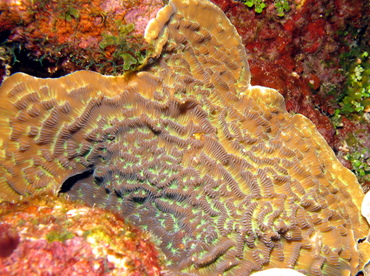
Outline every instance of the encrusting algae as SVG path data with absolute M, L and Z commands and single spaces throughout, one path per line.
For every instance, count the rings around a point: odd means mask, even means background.
M 58 79 L 40 79 L 19 73 L 7 78 L 0 90 L 3 99 L 0 104 L 0 188 L 0 199 L 16 202 L 29 195 L 50 191 L 67 193 L 71 199 L 81 199 L 90 204 L 114 210 L 133 223 L 151 232 L 165 257 L 168 269 L 172 275 L 249 275 L 253 272 L 273 268 L 291 268 L 307 275 L 354 275 L 369 261 L 368 242 L 357 243 L 368 235 L 369 225 L 359 211 L 364 195 L 354 175 L 341 165 L 330 148 L 311 122 L 304 116 L 287 114 L 282 96 L 274 89 L 250 85 L 250 74 L 245 52 L 238 34 L 223 13 L 213 4 L 205 0 L 173 0 L 159 12 L 146 29 L 145 38 L 154 48 L 139 71 L 116 77 L 108 77 L 88 71 L 80 71 Z
M 49 194 L 43 194 L 29 197 L 25 200 L 15 204 L 7 202 L 0 202 L 0 272 L 1 276 L 22 275 L 74 275 L 97 276 L 105 275 L 114 276 L 133 276 L 137 275 L 158 276 L 161 268 L 157 250 L 149 240 L 149 235 L 132 226 L 125 224 L 122 218 L 110 212 L 68 200 L 64 196 L 59 197 Z

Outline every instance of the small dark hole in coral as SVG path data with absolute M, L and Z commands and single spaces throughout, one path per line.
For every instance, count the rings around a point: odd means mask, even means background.
M 147 198 L 145 196 L 144 198 L 140 197 L 133 197 L 132 200 L 134 203 L 140 204 L 144 204 Z
M 117 197 L 122 198 L 123 198 L 122 192 L 117 190 L 114 191 L 114 192 Z
M 365 241 L 366 240 L 366 236 L 365 238 L 360 239 L 359 238 L 358 243 L 361 243 Z
M 1 258 L 5 258 L 11 255 L 18 245 L 20 240 L 19 236 L 16 232 L 12 230 L 8 224 L 0 224 L 0 256 Z
M 363 272 L 361 271 L 360 271 L 354 276 L 364 276 Z
M 94 169 L 92 168 L 89 169 L 79 174 L 76 174 L 70 177 L 66 180 L 65 180 L 60 189 L 59 193 L 68 193 L 72 188 L 75 184 L 82 180 L 84 180 L 91 177 L 93 175 Z

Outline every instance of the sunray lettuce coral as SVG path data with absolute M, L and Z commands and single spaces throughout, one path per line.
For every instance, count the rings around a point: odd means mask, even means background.
M 343 275 L 354 274 L 367 262 L 366 249 L 367 243 L 358 244 L 356 240 L 366 237 L 369 226 L 359 211 L 364 195 L 352 173 L 341 165 L 330 148 L 311 122 L 303 116 L 286 113 L 282 96 L 275 90 L 264 87 L 250 85 L 250 74 L 245 52 L 239 36 L 221 10 L 207 0 L 171 0 L 147 26 L 145 37 L 154 49 L 142 64 L 141 70 L 116 77 L 107 77 L 92 72 L 82 71 L 57 79 L 39 79 L 23 74 L 16 74 L 5 81 L 0 91 L 3 100 L 0 105 L 0 197 L 4 200 L 17 201 L 28 195 L 49 190 L 68 193 L 71 199 L 82 199 L 88 203 L 115 210 L 130 221 L 151 232 L 163 253 L 170 272 L 174 275 L 248 275 L 255 271 L 273 268 L 293 268 L 312 275 Z

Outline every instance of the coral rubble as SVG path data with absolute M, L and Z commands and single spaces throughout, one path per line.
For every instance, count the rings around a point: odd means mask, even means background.
M 358 243 L 359 239 L 367 238 L 369 226 L 359 210 L 364 195 L 354 175 L 341 164 L 312 122 L 302 115 L 292 115 L 286 111 L 283 98 L 275 89 L 250 85 L 251 74 L 242 42 L 234 27 L 219 8 L 207 0 L 171 0 L 146 27 L 145 37 L 152 50 L 137 71 L 114 77 L 86 71 L 81 71 L 56 79 L 42 79 L 19 73 L 8 78 L 1 87 L 0 120 L 0 199 L 15 202 L 44 192 L 65 193 L 72 199 L 113 210 L 131 222 L 151 232 L 157 245 L 165 256 L 165 262 L 172 275 L 239 275 L 272 268 L 293 268 L 299 272 L 314 275 L 354 275 L 369 260 L 368 242 Z

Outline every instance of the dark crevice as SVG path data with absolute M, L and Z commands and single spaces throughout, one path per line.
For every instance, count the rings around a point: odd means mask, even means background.
M 359 238 L 357 242 L 360 243 L 364 242 L 366 239 L 366 237 L 360 239 Z
M 71 190 L 74 185 L 82 180 L 85 180 L 92 177 L 94 170 L 93 168 L 89 168 L 88 170 L 81 172 L 83 173 L 76 174 L 72 176 L 65 180 L 60 189 L 59 193 L 67 193 Z

